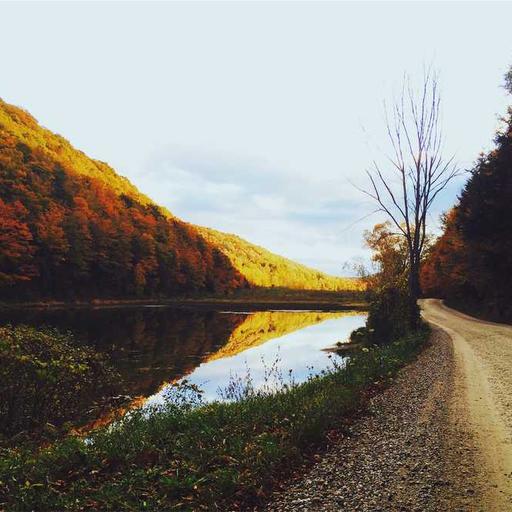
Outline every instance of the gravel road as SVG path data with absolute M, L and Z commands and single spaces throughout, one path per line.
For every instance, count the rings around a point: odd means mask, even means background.
M 422 305 L 425 318 L 432 324 L 439 326 L 448 333 L 453 343 L 456 366 L 458 371 L 457 383 L 461 391 L 454 396 L 455 406 L 460 410 L 458 421 L 464 424 L 474 434 L 479 456 L 479 464 L 482 474 L 483 493 L 481 497 L 482 510 L 496 512 L 512 512 L 512 339 L 512 326 L 482 321 L 458 312 L 445 306 L 440 300 L 426 299 Z
M 315 465 L 281 492 L 276 493 L 265 509 L 272 512 L 297 511 L 365 511 L 505 512 L 512 511 L 510 496 L 512 414 L 508 405 L 512 400 L 512 327 L 479 321 L 445 307 L 440 301 L 428 300 L 422 302 L 423 315 L 434 326 L 430 345 L 415 362 L 401 371 L 394 384 L 382 393 L 372 398 L 366 412 L 348 428 Z

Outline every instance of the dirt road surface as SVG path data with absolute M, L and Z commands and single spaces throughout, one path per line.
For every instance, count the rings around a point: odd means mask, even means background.
M 512 327 L 474 319 L 444 306 L 440 300 L 428 299 L 421 302 L 424 318 L 434 326 L 430 345 L 416 361 L 401 371 L 394 384 L 371 400 L 365 413 L 353 423 L 316 463 L 275 495 L 264 510 L 276 512 L 298 511 L 447 512 L 512 512 Z
M 482 321 L 458 312 L 443 305 L 441 301 L 434 299 L 427 299 L 422 302 L 423 315 L 430 323 L 438 326 L 448 333 L 453 343 L 457 385 L 452 400 L 452 415 L 454 420 L 465 424 L 474 436 L 478 453 L 479 472 L 484 479 L 482 483 L 482 510 L 496 512 L 512 512 L 512 326 Z

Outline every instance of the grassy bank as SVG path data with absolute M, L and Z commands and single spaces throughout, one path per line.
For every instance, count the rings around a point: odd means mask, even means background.
M 240 503 L 254 503 L 262 499 L 275 481 L 300 463 L 306 453 L 324 442 L 326 432 L 339 426 L 342 419 L 358 407 L 364 390 L 376 383 L 385 383 L 420 351 L 428 336 L 427 328 L 417 334 L 408 336 L 382 348 L 365 349 L 355 354 L 347 364 L 297 386 L 292 386 L 273 395 L 248 391 L 246 396 L 234 402 L 194 406 L 197 396 L 194 389 L 180 388 L 163 408 L 148 415 L 136 412 L 122 420 L 115 428 L 98 430 L 86 441 L 76 438 L 67 438 L 35 454 L 23 449 L 4 451 L 0 460 L 0 509 L 16 511 L 83 510 L 119 511 L 124 510 L 223 510 Z

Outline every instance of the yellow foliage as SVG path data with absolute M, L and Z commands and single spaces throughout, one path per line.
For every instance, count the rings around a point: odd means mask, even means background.
M 300 290 L 348 291 L 356 291 L 364 289 L 361 280 L 347 278 L 333 277 L 272 253 L 234 235 L 188 224 L 192 230 L 198 233 L 226 256 L 234 267 L 252 286 L 267 288 L 286 288 Z M 81 175 L 101 181 L 119 196 L 126 196 L 143 205 L 153 207 L 169 218 L 178 221 L 168 210 L 157 205 L 148 197 L 143 194 L 126 178 L 118 174 L 106 163 L 89 158 L 85 153 L 76 149 L 64 138 L 39 125 L 37 121 L 26 111 L 6 103 L 0 99 L 0 129 L 26 147 L 34 154 L 42 153 L 64 169 L 67 173 Z
M 248 242 L 235 235 L 221 232 L 208 228 L 199 227 L 198 229 L 205 239 L 215 246 L 227 256 L 234 266 L 247 280 L 251 284 L 258 287 L 271 288 L 283 288 L 307 290 L 342 291 L 359 291 L 364 289 L 364 284 L 358 279 L 337 277 L 329 275 L 273 253 L 263 248 Z
M 356 311 L 351 311 L 334 313 L 316 312 L 294 312 L 266 311 L 253 313 L 247 316 L 246 320 L 235 328 L 225 345 L 207 359 L 209 361 L 233 356 L 250 348 L 258 346 L 272 339 L 277 338 L 301 329 L 308 326 L 317 324 L 329 319 L 362 314 Z
M 116 173 L 114 169 L 104 162 L 90 158 L 83 152 L 75 148 L 63 137 L 41 126 L 33 116 L 23 109 L 8 104 L 0 99 L 0 130 L 8 132 L 34 152 L 41 152 L 59 164 L 68 171 L 81 175 L 94 178 L 106 184 L 117 193 L 129 196 L 143 205 L 153 204 L 150 198 L 141 193 L 128 179 Z

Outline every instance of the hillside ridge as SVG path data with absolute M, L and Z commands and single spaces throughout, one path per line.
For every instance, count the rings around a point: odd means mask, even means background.
M 137 189 L 130 181 L 104 162 L 90 158 L 63 137 L 40 125 L 31 114 L 0 99 L 0 208 L 5 218 L 10 218 L 12 222 L 2 237 L 10 244 L 0 255 L 0 284 L 9 284 L 11 289 L 28 291 L 28 296 L 34 296 L 37 282 L 48 296 L 62 296 L 62 291 L 53 288 L 70 288 L 74 294 L 85 286 L 88 295 L 153 297 L 201 292 L 224 293 L 253 286 L 336 291 L 358 289 L 359 283 L 353 279 L 333 277 L 290 260 L 244 240 L 238 236 L 191 224 L 178 218 Z M 114 275 L 118 268 L 123 268 L 122 276 Z M 124 286 L 118 279 L 125 279 L 128 284 Z M 123 259 L 119 250 L 127 251 Z M 63 283 L 57 286 L 57 275 Z

